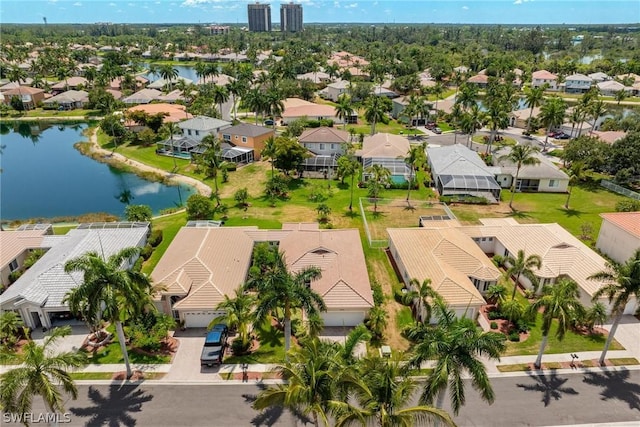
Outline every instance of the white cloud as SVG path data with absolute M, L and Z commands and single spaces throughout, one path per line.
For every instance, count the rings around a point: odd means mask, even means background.
M 465 10 L 469 10 L 469 7 L 467 6 L 462 6 L 462 9 Z
M 72 4 L 74 5 L 72 6 L 81 7 L 82 5 L 82 3 L 80 2 L 76 2 Z
M 219 3 L 223 0 L 184 0 L 181 4 L 181 6 L 186 7 L 196 7 L 212 3 Z
M 108 6 L 115 7 L 117 6 L 116 3 L 112 3 L 114 2 L 108 4 L 110 5 Z
M 340 8 L 340 3 L 338 1 L 334 1 L 333 5 L 335 9 L 336 8 Z
M 359 3 L 350 3 L 352 4 L 348 4 L 344 6 L 345 9 L 352 8 L 357 8 L 358 4 Z
M 135 7 L 135 4 L 133 3 L 128 3 L 127 5 L 130 7 Z
M 522 0 L 515 0 L 513 4 L 516 5 L 522 4 Z
M 49 0 L 48 3 L 54 4 L 58 2 L 58 0 Z

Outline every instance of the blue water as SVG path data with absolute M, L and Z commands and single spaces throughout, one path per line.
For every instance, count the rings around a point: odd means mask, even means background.
M 156 214 L 161 210 L 184 203 L 195 190 L 187 186 L 168 186 L 160 183 L 147 181 L 131 173 L 126 173 L 82 155 L 73 147 L 74 143 L 87 139 L 81 133 L 88 125 L 65 126 L 40 123 L 30 124 L 22 122 L 18 124 L 2 125 L 0 143 L 4 146 L 0 160 L 2 171 L 0 175 L 0 217 L 4 220 L 33 218 L 37 217 L 48 218 L 59 216 L 76 216 L 87 213 L 106 212 L 122 217 L 126 205 L 122 200 L 129 196 L 131 204 L 149 205 Z
M 198 82 L 198 76 L 196 72 L 194 67 L 188 66 L 176 66 L 172 67 L 177 70 L 179 76 L 189 79 L 196 83 Z M 151 73 L 147 73 L 142 75 L 151 81 L 149 82 L 153 82 L 159 79 L 162 76 Z M 149 64 L 144 63 L 142 67 L 149 68 Z

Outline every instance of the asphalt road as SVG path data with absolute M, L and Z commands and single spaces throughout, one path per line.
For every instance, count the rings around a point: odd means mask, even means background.
M 542 426 L 591 423 L 640 422 L 640 371 L 624 371 L 609 373 L 506 377 L 492 379 L 497 401 L 491 406 L 482 402 L 471 386 L 467 387 L 467 403 L 455 420 L 459 426 Z M 155 385 L 148 383 L 137 386 L 95 386 L 79 385 L 79 399 L 65 404 L 71 421 L 59 426 L 137 426 L 141 427 L 186 426 L 295 426 L 312 425 L 301 421 L 288 412 L 276 409 L 262 413 L 253 410 L 249 405 L 260 389 L 255 385 Z M 34 400 L 34 412 L 43 410 L 41 399 Z M 3 416 L 0 425 L 18 425 L 9 423 Z

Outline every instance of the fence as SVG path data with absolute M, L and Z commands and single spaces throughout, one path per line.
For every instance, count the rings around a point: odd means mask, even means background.
M 640 194 L 638 193 L 618 185 L 610 181 L 602 179 L 600 185 L 607 189 L 622 195 L 638 200 L 640 200 Z

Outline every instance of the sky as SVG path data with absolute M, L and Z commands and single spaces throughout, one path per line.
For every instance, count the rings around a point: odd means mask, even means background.
M 478 24 L 608 24 L 640 22 L 640 0 L 471 0 L 449 0 L 445 1 L 417 0 L 298 0 L 303 6 L 305 23 L 451 23 Z M 42 23 L 45 16 L 48 23 L 87 23 L 102 22 L 125 23 L 225 23 L 242 24 L 247 22 L 247 4 L 250 0 L 1 0 L 0 5 L 0 23 Z M 280 1 L 261 1 L 271 5 L 273 23 L 278 23 Z

